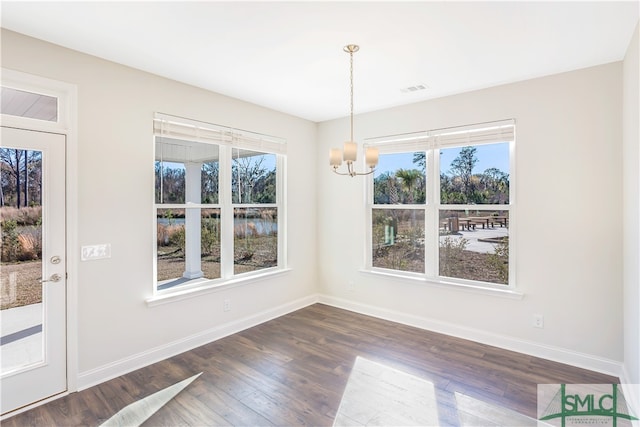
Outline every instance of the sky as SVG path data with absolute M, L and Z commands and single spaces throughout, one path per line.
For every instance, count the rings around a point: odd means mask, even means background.
M 481 173 L 490 168 L 494 167 L 506 173 L 510 173 L 509 168 L 509 143 L 499 143 L 497 144 L 479 145 L 475 146 L 478 161 L 473 170 L 473 173 Z M 407 169 L 414 169 L 418 167 L 413 162 L 413 153 L 396 153 L 394 154 L 381 154 L 379 163 L 373 176 L 376 177 L 386 172 L 394 172 L 400 168 Z M 463 147 L 455 147 L 457 148 L 440 149 L 440 171 L 448 174 L 451 163 L 459 154 Z

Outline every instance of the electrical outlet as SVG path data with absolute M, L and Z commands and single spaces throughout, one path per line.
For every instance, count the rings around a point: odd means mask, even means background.
M 533 327 L 540 328 L 544 328 L 544 319 L 543 315 L 539 314 L 534 314 L 533 319 L 533 324 L 532 322 Z
M 226 312 L 231 310 L 231 300 L 229 299 L 224 299 L 223 302 L 223 311 L 225 311 Z

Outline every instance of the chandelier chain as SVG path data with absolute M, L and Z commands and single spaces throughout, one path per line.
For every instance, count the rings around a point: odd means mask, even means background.
M 353 51 L 350 51 L 350 137 L 350 141 L 354 141 L 353 134 L 353 114 L 354 108 L 353 99 L 354 95 L 353 72 Z

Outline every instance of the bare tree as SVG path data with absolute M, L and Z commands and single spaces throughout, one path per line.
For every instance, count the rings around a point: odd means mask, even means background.
M 263 166 L 264 156 L 249 156 L 236 158 L 235 157 L 233 167 L 233 186 L 236 192 L 237 203 L 254 203 L 254 189 L 259 180 L 265 176 L 267 171 Z
M 28 150 L 23 157 L 24 166 L 23 171 L 24 169 L 24 207 L 28 206 L 29 202 L 29 179 Z
M 0 159 L 7 167 L 7 169 L 15 179 L 16 187 L 16 207 L 20 208 L 22 204 L 21 192 L 22 182 L 21 166 L 23 157 L 26 158 L 26 151 L 17 149 L 2 148 L 0 151 Z
M 471 200 L 475 189 L 472 181 L 473 169 L 478 162 L 478 160 L 475 154 L 477 150 L 475 147 L 469 146 L 462 148 L 459 154 L 451 163 L 450 171 L 452 175 L 460 177 L 463 185 L 463 192 L 467 199 L 467 202 Z

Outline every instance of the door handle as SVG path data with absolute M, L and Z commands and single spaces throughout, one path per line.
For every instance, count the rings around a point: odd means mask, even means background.
M 61 277 L 58 273 L 51 275 L 49 279 L 42 279 L 41 278 L 40 283 L 51 282 L 59 282 L 61 279 Z

